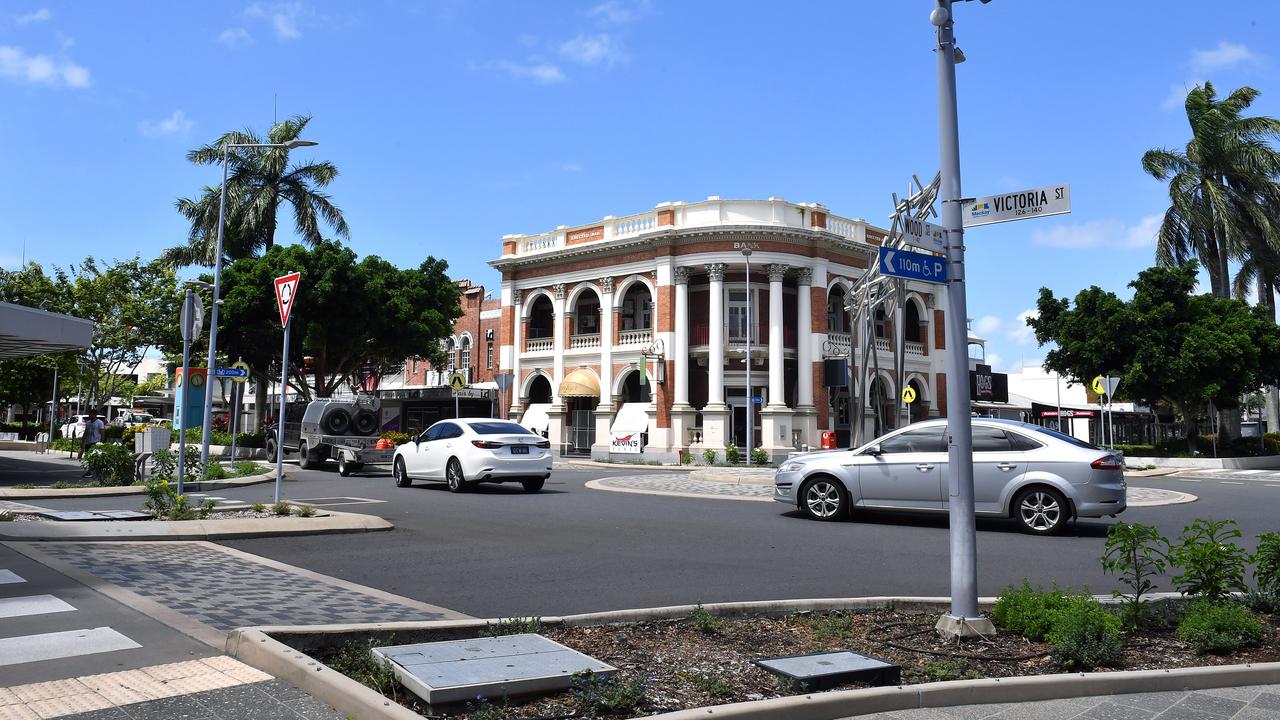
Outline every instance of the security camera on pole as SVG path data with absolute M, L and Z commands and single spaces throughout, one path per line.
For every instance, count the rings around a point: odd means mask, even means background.
M 295 272 L 276 278 L 273 282 L 282 325 L 284 331 L 281 366 L 280 407 L 276 427 L 276 472 L 274 502 L 278 504 L 281 500 L 281 489 L 283 473 L 283 434 L 286 412 L 291 322 L 291 315 L 300 279 L 300 273 Z

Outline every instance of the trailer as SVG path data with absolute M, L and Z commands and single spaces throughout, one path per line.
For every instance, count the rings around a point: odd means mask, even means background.
M 350 402 L 325 399 L 296 404 L 286 408 L 282 438 L 277 444 L 275 431 L 268 439 L 268 456 L 274 459 L 276 450 L 284 452 L 298 452 L 300 469 L 312 469 L 331 459 L 337 461 L 339 474 L 344 477 L 360 472 L 367 466 L 390 466 L 394 458 L 395 448 L 379 448 L 378 398 L 369 396 L 360 396 Z

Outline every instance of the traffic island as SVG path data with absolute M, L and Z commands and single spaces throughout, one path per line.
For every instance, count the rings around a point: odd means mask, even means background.
M 45 486 L 0 488 L 0 500 L 14 500 L 110 497 L 146 494 L 147 490 L 145 485 L 102 486 L 89 482 L 79 484 L 66 484 Z M 184 491 L 201 492 L 225 490 L 273 481 L 275 477 L 274 468 L 259 465 L 260 471 L 250 475 L 224 479 L 203 481 L 197 480 L 184 483 Z
M 206 517 L 183 520 L 150 519 L 142 518 L 120 520 L 107 518 L 107 512 L 87 512 L 83 514 L 103 516 L 81 520 L 61 520 L 33 517 L 34 513 L 14 513 L 12 520 L 0 522 L 0 540 L 17 541 L 75 541 L 208 540 L 243 539 L 281 536 L 356 533 L 390 530 L 395 526 L 378 516 L 334 511 L 316 512 L 308 517 L 297 513 L 299 506 L 293 504 L 286 515 L 270 509 L 263 511 L 247 506 L 216 508 L 209 511 Z
M 932 627 L 948 603 L 946 598 L 874 597 L 831 600 L 806 600 L 667 607 L 557 617 L 240 629 L 228 637 L 228 654 L 299 686 L 354 717 L 406 719 L 444 712 L 463 718 L 491 718 L 588 716 L 690 718 L 836 718 L 904 709 L 1275 683 L 1280 682 L 1280 623 L 1274 615 L 1265 616 L 1265 637 L 1259 644 L 1220 655 L 1199 655 L 1167 629 L 1127 637 L 1120 657 L 1094 672 L 1069 672 L 1052 644 L 1003 630 L 993 637 L 956 642 L 940 639 Z M 619 670 L 609 678 L 585 673 L 575 677 L 568 692 L 520 697 L 500 695 L 434 708 L 399 685 L 391 668 L 370 659 L 374 647 L 535 633 Z M 865 683 L 843 684 L 824 692 L 761 668 L 760 660 L 845 649 L 900 668 L 901 683 L 876 688 Z M 979 603 L 990 609 L 994 597 Z

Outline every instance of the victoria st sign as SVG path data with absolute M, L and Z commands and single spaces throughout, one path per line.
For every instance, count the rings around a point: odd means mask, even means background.
M 978 198 L 964 203 L 962 214 L 964 228 L 1068 213 L 1071 211 L 1070 184 L 1061 184 L 1026 190 Z

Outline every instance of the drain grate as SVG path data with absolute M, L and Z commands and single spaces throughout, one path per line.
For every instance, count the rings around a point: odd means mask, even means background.
M 573 674 L 585 671 L 606 675 L 616 672 L 615 668 L 537 634 L 519 634 L 492 638 L 479 638 L 374 648 L 375 655 L 390 662 L 402 684 L 431 705 L 463 702 L 482 697 L 487 699 L 564 690 L 571 686 Z

